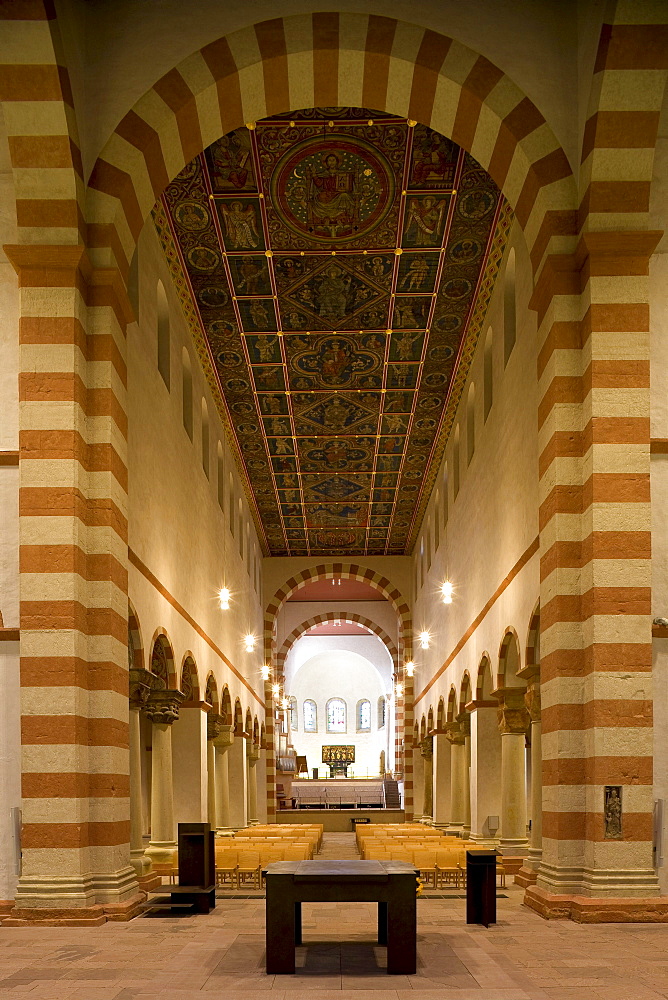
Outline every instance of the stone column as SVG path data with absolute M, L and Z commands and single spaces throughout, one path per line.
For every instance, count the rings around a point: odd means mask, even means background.
M 213 831 L 217 829 L 216 760 L 215 738 L 219 735 L 224 722 L 224 717 L 210 712 L 207 717 L 207 819 Z
M 216 753 L 215 777 L 216 783 L 216 807 L 217 831 L 221 833 L 227 833 L 231 830 L 230 819 L 230 805 L 228 759 L 227 753 L 232 745 L 234 738 L 232 725 L 222 724 L 219 728 L 219 733 L 212 742 Z
M 433 745 L 431 736 L 427 736 L 420 744 L 420 753 L 423 760 L 423 785 L 424 789 L 423 810 L 423 821 L 431 824 L 433 821 Z
M 447 724 L 447 738 L 450 743 L 451 783 L 450 810 L 448 829 L 454 832 L 459 832 L 463 830 L 466 814 L 465 798 L 468 787 L 468 779 L 467 775 L 468 765 L 466 756 L 465 735 L 458 721 Z
M 465 766 L 464 775 L 465 779 L 464 800 L 464 822 L 462 832 L 462 837 L 468 840 L 471 830 L 471 781 L 470 777 L 471 761 L 471 720 L 470 715 L 467 711 L 458 717 L 465 739 Z
M 146 706 L 150 693 L 153 676 L 149 671 L 136 669 L 131 667 L 129 673 L 130 695 L 129 730 L 129 769 L 130 791 L 130 860 L 138 876 L 145 875 L 150 868 L 150 859 L 145 855 L 143 841 L 143 811 L 141 749 L 141 710 Z
M 152 723 L 151 810 L 151 838 L 146 853 L 155 868 L 171 866 L 172 853 L 176 850 L 172 770 L 172 738 L 171 726 L 178 718 L 180 705 L 185 696 L 179 691 L 171 690 L 153 690 L 149 698 L 146 711 Z
M 503 854 L 518 856 L 526 856 L 528 849 L 525 768 L 525 746 L 526 734 L 529 724 L 529 715 L 524 704 L 524 688 L 507 688 L 496 693 L 499 700 L 498 721 L 501 737 L 501 810 L 500 849 Z
M 230 827 L 235 830 L 247 827 L 247 775 L 246 752 L 246 738 L 240 734 L 234 736 L 232 744 L 227 753 L 227 757 L 229 780 L 229 798 L 230 802 L 229 815 Z
M 433 783 L 433 824 L 438 827 L 443 827 L 447 826 L 450 804 L 450 785 L 451 779 L 450 746 L 446 734 L 441 732 L 434 735 L 432 739 L 433 753 L 432 769 L 434 778 Z
M 471 769 L 470 773 L 471 795 L 471 839 L 485 845 L 497 845 L 501 811 L 501 739 L 497 722 L 497 704 L 483 703 L 478 704 L 470 713 L 471 723 Z M 498 817 L 491 827 L 488 824 L 489 817 Z
M 525 696 L 525 703 L 530 717 L 531 733 L 531 781 L 530 786 L 531 820 L 530 843 L 528 855 L 514 881 L 525 887 L 535 883 L 542 856 L 542 755 L 540 686 L 538 676 L 530 680 Z
M 420 743 L 414 745 L 406 746 L 404 752 L 404 764 L 409 758 L 412 760 L 411 769 L 413 785 L 413 793 L 412 797 L 413 807 L 413 822 L 420 822 L 424 814 L 424 766 L 425 762 L 420 753 Z
M 257 808 L 257 789 L 256 766 L 260 756 L 260 748 L 248 739 L 246 750 L 248 769 L 248 826 L 258 825 Z

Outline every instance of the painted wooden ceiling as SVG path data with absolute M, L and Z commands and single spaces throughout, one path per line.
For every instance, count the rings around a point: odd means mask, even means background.
M 509 211 L 491 178 L 468 153 L 423 125 L 364 109 L 324 108 L 251 123 L 218 140 L 183 170 L 163 193 L 163 244 L 170 244 L 203 334 L 203 341 L 246 474 L 266 550 L 273 555 L 406 554 L 414 542 L 441 457 L 458 374 L 475 347 L 466 336 L 483 291 L 488 301 L 508 228 Z

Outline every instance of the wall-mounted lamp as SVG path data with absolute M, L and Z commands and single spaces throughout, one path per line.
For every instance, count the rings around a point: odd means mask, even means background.
M 285 697 L 284 697 L 281 702 L 281 708 L 286 712 L 289 707 L 289 700 Z
M 395 693 L 397 698 L 401 698 L 403 695 L 403 684 L 399 682 L 395 686 Z
M 256 640 L 255 636 L 251 634 L 247 634 L 244 638 L 245 648 L 247 652 L 251 652 L 255 649 Z
M 280 686 L 277 682 L 272 685 L 272 693 L 277 699 L 280 694 Z
M 419 635 L 420 647 L 423 649 L 428 649 L 430 645 L 430 635 L 428 631 L 422 631 Z
M 451 582 L 445 581 L 441 587 L 442 601 L 444 604 L 448 604 L 452 603 L 453 599 L 453 586 Z
M 224 587 L 219 590 L 218 596 L 219 600 L 219 606 L 221 610 L 228 610 L 231 596 L 229 588 Z
M 263 681 L 268 681 L 270 677 L 270 669 L 269 665 L 265 664 L 261 668 L 261 677 Z
M 410 678 L 414 677 L 414 672 L 415 666 L 413 661 L 408 661 L 405 665 L 406 676 Z

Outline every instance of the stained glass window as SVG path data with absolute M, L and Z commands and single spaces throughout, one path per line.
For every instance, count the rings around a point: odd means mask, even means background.
M 327 732 L 346 732 L 346 706 L 344 700 L 337 698 L 332 698 L 327 705 Z
M 357 711 L 357 727 L 358 731 L 369 731 L 371 728 L 371 704 L 369 700 L 362 700 L 358 702 Z
M 291 730 L 296 731 L 298 728 L 298 716 L 297 701 L 295 697 L 290 697 L 289 702 L 290 724 Z
M 317 732 L 317 709 L 315 701 L 309 699 L 304 701 L 303 707 L 304 727 L 304 732 Z

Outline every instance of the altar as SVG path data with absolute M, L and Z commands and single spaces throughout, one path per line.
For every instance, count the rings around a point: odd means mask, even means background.
M 378 902 L 378 944 L 387 945 L 387 970 L 389 974 L 416 974 L 416 937 L 417 933 L 416 910 L 417 870 L 412 864 L 398 861 L 315 861 L 278 862 L 264 866 L 263 873 L 266 880 L 266 970 L 268 974 L 295 974 L 295 946 L 302 944 L 301 906 L 303 902 Z
M 331 778 L 340 777 L 347 778 L 347 770 L 350 765 L 355 762 L 355 745 L 323 745 L 322 750 L 322 762 L 329 765 Z

